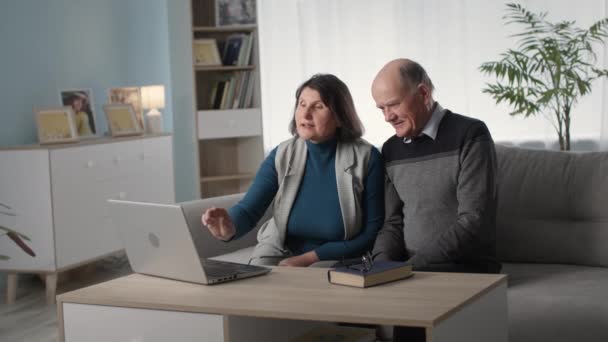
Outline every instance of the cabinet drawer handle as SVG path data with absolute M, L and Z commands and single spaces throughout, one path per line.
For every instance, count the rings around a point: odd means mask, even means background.
M 87 162 L 86 165 L 87 168 L 92 168 L 94 166 L 94 162 L 90 160 L 90 161 Z

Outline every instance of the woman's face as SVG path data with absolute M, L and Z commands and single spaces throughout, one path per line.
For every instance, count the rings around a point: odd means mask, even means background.
M 73 109 L 77 112 L 81 111 L 83 106 L 83 100 L 79 98 L 77 98 L 73 100 L 72 105 Z
M 316 90 L 306 87 L 302 91 L 298 99 L 295 115 L 296 126 L 298 135 L 305 140 L 309 140 L 314 143 L 319 143 L 329 140 L 335 136 L 338 125 L 333 115 L 328 107 L 323 103 L 319 94 Z

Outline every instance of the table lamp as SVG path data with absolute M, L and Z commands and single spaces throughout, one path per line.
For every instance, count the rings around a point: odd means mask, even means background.
M 160 85 L 156 85 L 152 86 L 145 86 L 141 88 L 142 102 L 143 109 L 150 109 L 146 114 L 147 128 L 147 133 L 162 133 L 163 129 L 163 122 L 161 112 L 158 110 L 164 108 L 165 104 L 165 99 L 164 86 Z

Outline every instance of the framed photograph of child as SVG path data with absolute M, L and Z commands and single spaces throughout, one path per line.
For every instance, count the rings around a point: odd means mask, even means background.
M 195 66 L 221 66 L 222 62 L 216 40 L 212 38 L 206 39 L 197 39 L 193 41 L 193 59 Z
M 92 89 L 68 89 L 60 91 L 60 98 L 62 106 L 71 106 L 74 112 L 75 122 L 79 137 L 84 138 L 95 137 L 97 132 L 95 117 L 93 109 L 94 108 L 92 94 Z
M 76 126 L 75 117 L 72 107 L 67 106 L 65 107 L 51 108 L 35 109 L 38 135 L 40 145 L 41 144 L 50 144 L 74 142 L 78 141 L 79 137 Z
M 132 105 L 135 112 L 137 121 L 141 128 L 144 129 L 143 111 L 142 102 L 141 89 L 138 87 L 117 87 L 113 88 L 110 88 L 108 92 L 108 104 L 128 104 Z
M 256 0 L 215 0 L 216 21 L 216 26 L 229 26 L 248 25 L 252 25 L 256 23 Z
M 135 112 L 132 105 L 128 104 L 108 104 L 103 106 L 111 136 L 115 137 L 120 136 L 141 135 L 143 134 L 143 130 L 137 120 Z

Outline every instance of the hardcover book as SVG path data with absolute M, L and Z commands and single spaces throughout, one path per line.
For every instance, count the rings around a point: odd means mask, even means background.
M 228 66 L 237 65 L 240 52 L 244 38 L 244 34 L 235 34 L 228 37 L 225 44 L 225 48 L 222 59 L 222 64 Z
M 328 271 L 328 282 L 335 284 L 364 288 L 369 287 L 397 280 L 407 278 L 413 275 L 412 266 L 403 262 L 387 261 L 376 261 L 370 270 L 365 271 L 364 266 L 360 264 L 332 269 Z

